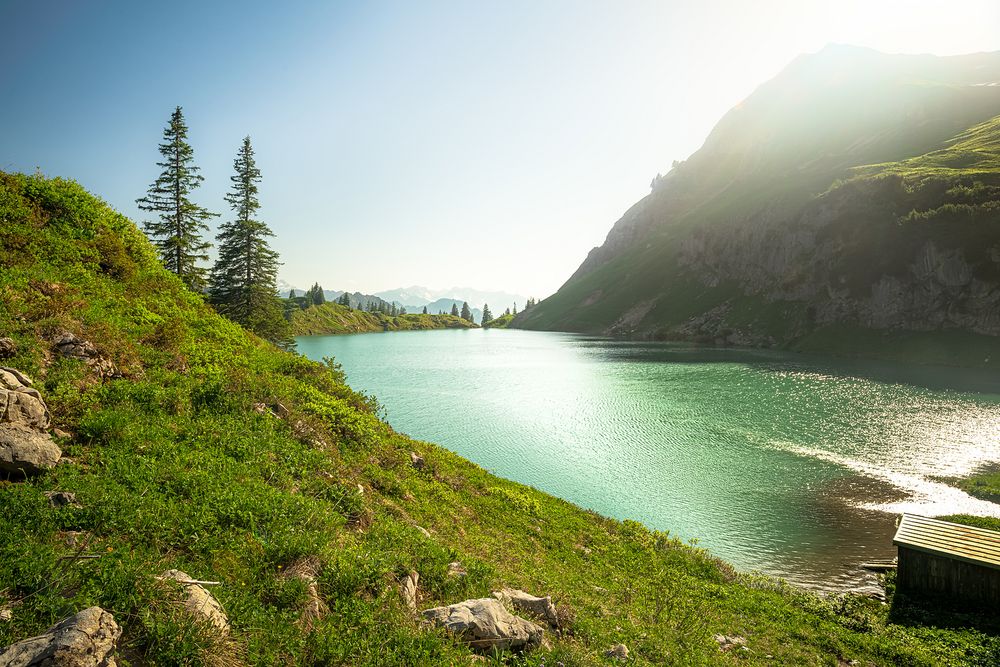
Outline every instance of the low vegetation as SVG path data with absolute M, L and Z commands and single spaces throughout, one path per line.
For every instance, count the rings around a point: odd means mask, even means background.
M 444 314 L 405 314 L 393 316 L 380 312 L 370 312 L 345 306 L 338 303 L 328 302 L 310 307 L 303 310 L 292 310 L 290 315 L 293 336 L 309 335 L 358 333 L 369 332 L 420 330 L 454 328 L 474 328 L 476 324 L 459 316 Z
M 153 249 L 134 225 L 70 181 L 0 173 L 0 334 L 14 339 L 3 364 L 30 374 L 49 406 L 66 460 L 37 478 L 0 481 L 0 605 L 12 618 L 0 624 L 0 646 L 35 635 L 58 620 L 93 604 L 110 611 L 123 629 L 121 664 L 194 665 L 453 665 L 471 662 L 470 648 L 442 631 L 423 628 L 399 596 L 399 580 L 410 571 L 419 572 L 418 609 L 484 596 L 504 585 L 554 597 L 560 629 L 547 632 L 551 644 L 524 655 L 497 654 L 492 665 L 607 665 L 606 651 L 620 642 L 629 647 L 629 665 L 779 664 L 784 665 L 993 665 L 1000 659 L 1000 640 L 994 629 L 974 622 L 937 623 L 934 615 L 893 615 L 897 608 L 863 596 L 824 598 L 764 578 L 740 574 L 707 553 L 635 523 L 609 520 L 527 487 L 497 478 L 443 449 L 399 435 L 380 419 L 378 402 L 349 388 L 335 362 L 319 364 L 275 348 L 218 315 L 160 264 Z M 224 641 L 185 614 L 173 590 L 154 576 L 173 567 L 201 580 L 221 582 L 212 589 L 227 613 L 233 630 Z M 52 340 L 66 330 L 88 341 L 118 369 L 113 377 L 95 377 L 94 367 L 54 352 Z M 45 492 L 71 491 L 80 505 L 52 507 Z M 305 562 L 317 573 L 314 588 L 285 573 L 303 571 Z M 715 634 L 744 638 L 725 652 Z

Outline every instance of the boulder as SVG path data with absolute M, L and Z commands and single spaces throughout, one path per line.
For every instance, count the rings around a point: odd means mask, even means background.
M 0 337 L 0 358 L 8 358 L 14 356 L 17 351 L 17 346 L 13 339 L 6 337 Z
M 77 501 L 74 493 L 61 491 L 47 491 L 44 495 L 48 498 L 50 506 L 54 508 L 71 507 L 79 508 L 83 506 Z
M 505 588 L 500 591 L 494 592 L 493 596 L 506 605 L 521 611 L 525 611 L 542 618 L 553 627 L 558 627 L 558 619 L 555 607 L 550 596 L 536 597 L 518 589 Z
M 405 605 L 412 610 L 416 611 L 417 607 L 417 588 L 419 577 L 417 571 L 410 571 L 407 575 L 402 578 L 400 584 L 400 593 Z
M 116 645 L 122 632 L 111 614 L 99 607 L 90 607 L 56 624 L 43 634 L 17 643 L 0 652 L 0 665 L 5 667 L 118 667 L 115 657 Z
M 726 652 L 738 647 L 746 647 L 746 639 L 740 636 L 729 636 L 720 634 L 716 634 L 713 638 L 717 643 L 721 651 Z
M 467 575 L 467 570 L 460 561 L 454 561 L 449 563 L 447 569 L 447 576 L 452 577 L 463 577 Z
M 424 458 L 415 452 L 411 451 L 410 454 L 410 458 L 412 466 L 418 470 L 423 468 L 425 464 Z
M 50 421 L 49 411 L 39 392 L 32 388 L 32 382 L 27 376 L 13 368 L 0 367 L 0 424 L 13 424 L 41 430 L 48 428 Z
M 607 651 L 606 650 L 604 656 L 613 660 L 624 661 L 628 660 L 629 649 L 623 644 L 618 644 Z
M 80 361 L 87 365 L 91 370 L 103 378 L 109 378 L 120 377 L 120 373 L 114 363 L 100 355 L 95 346 L 90 342 L 82 339 L 70 332 L 64 332 L 57 337 L 53 343 L 55 350 L 62 356 Z
M 537 647 L 541 644 L 545 631 L 540 627 L 507 611 L 499 601 L 493 598 L 467 600 L 453 605 L 428 609 L 422 612 L 424 619 L 435 626 L 443 627 L 463 640 L 472 648 L 478 650 L 525 650 Z
M 38 474 L 55 466 L 62 452 L 47 433 L 15 424 L 0 424 L 0 472 L 13 473 L 27 476 Z
M 185 572 L 173 568 L 162 573 L 158 578 L 162 580 L 172 580 L 181 584 L 186 594 L 185 607 L 189 613 L 202 618 L 210 625 L 214 627 L 223 635 L 228 634 L 229 630 L 228 618 L 221 605 L 208 590 L 195 581 Z

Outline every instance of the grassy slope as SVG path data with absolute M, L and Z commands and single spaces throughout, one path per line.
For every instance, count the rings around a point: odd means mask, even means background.
M 419 330 L 453 328 L 471 328 L 477 325 L 459 317 L 447 314 L 443 315 L 429 314 L 408 314 L 392 317 L 379 313 L 372 313 L 350 308 L 334 303 L 327 303 L 302 310 L 294 311 L 291 318 L 293 335 L 299 336 L 304 335 L 337 334 L 390 331 Z
M 840 658 L 873 665 L 996 664 L 1000 651 L 996 633 L 961 616 L 938 628 L 919 615 L 891 622 L 880 603 L 862 598 L 828 601 L 734 572 L 705 553 L 632 523 L 608 520 L 521 485 L 499 479 L 449 452 L 395 433 L 379 419 L 374 401 L 347 388 L 339 371 L 272 348 L 216 315 L 158 264 L 149 245 L 132 224 L 69 182 L 0 173 L 0 333 L 15 337 L 20 352 L 6 363 L 32 374 L 52 409 L 54 425 L 73 434 L 62 446 L 72 460 L 31 482 L 0 482 L 0 595 L 16 604 L 12 623 L 0 623 L 0 646 L 35 634 L 70 613 L 95 603 L 111 610 L 124 629 L 124 654 L 131 664 L 227 664 L 220 654 L 252 664 L 464 664 L 472 654 L 440 631 L 422 630 L 400 602 L 394 583 L 411 568 L 419 571 L 421 608 L 481 596 L 504 584 L 554 596 L 567 621 L 550 649 L 506 661 L 512 664 L 602 665 L 603 651 L 618 641 L 628 644 L 634 664 L 837 664 Z M 233 624 L 233 642 L 219 643 L 180 612 L 175 593 L 151 577 L 167 567 L 179 567 L 197 578 L 224 582 L 215 589 Z M 63 328 L 77 331 L 118 364 L 126 377 L 101 384 L 74 361 L 52 357 L 47 339 Z M 308 594 L 303 585 L 281 573 L 307 556 L 322 563 L 317 589 L 330 611 L 310 632 L 298 622 Z M 713 633 L 744 635 L 751 650 L 734 655 L 719 652 Z M 42 492 L 55 489 L 74 492 L 84 507 L 51 509 Z M 80 531 L 86 560 L 63 559 L 81 549 L 67 546 L 67 531 Z M 451 579 L 445 572 L 454 559 L 464 562 L 469 576 Z M 409 465 L 409 451 L 420 451 L 428 464 L 420 471 Z M 254 410 L 255 403 L 286 407 L 288 416 Z

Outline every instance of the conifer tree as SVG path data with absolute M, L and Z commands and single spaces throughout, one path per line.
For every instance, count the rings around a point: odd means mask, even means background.
M 291 300 L 296 298 L 296 293 L 294 289 L 290 289 L 289 296 L 287 298 Z
M 135 200 L 140 210 L 158 214 L 159 220 L 144 222 L 145 231 L 157 248 L 166 268 L 177 275 L 191 290 L 204 291 L 206 270 L 197 263 L 208 259 L 207 250 L 210 244 L 203 240 L 202 233 L 208 229 L 207 220 L 218 215 L 192 202 L 190 196 L 203 180 L 193 160 L 193 149 L 187 141 L 188 130 L 181 109 L 178 105 L 173 113 L 169 123 L 163 132 L 163 143 L 159 144 L 159 152 L 164 160 L 156 164 L 163 170 L 142 198 Z
M 517 310 L 516 300 L 513 304 L 512 314 L 516 316 L 518 311 Z
M 225 198 L 233 210 L 234 219 L 221 225 L 217 238 L 218 256 L 212 271 L 210 285 L 210 299 L 219 312 L 264 338 L 280 343 L 289 343 L 288 323 L 283 316 L 277 292 L 278 253 L 269 246 L 268 238 L 274 235 L 268 225 L 255 217 L 260 207 L 258 193 L 261 174 L 256 164 L 250 138 L 246 136 L 234 162 L 235 174 L 231 177 L 232 185 Z
M 489 308 L 488 304 L 484 304 L 482 315 L 481 326 L 486 327 L 493 318 Z
M 461 313 L 461 317 L 469 322 L 473 321 L 472 313 L 470 308 L 467 302 L 463 302 Z
M 458 303 L 453 303 L 450 314 L 453 316 L 459 316 L 459 310 L 457 304 Z
M 317 282 L 305 293 L 306 298 L 314 305 L 322 305 L 325 301 L 325 297 L 323 289 Z
M 427 313 L 428 315 L 428 311 L 426 306 L 424 306 L 422 310 L 422 314 L 426 315 Z

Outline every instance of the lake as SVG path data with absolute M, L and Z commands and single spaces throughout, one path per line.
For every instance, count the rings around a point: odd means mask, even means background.
M 708 349 L 680 344 L 618 341 L 570 334 L 505 330 L 437 330 L 297 338 L 299 352 L 316 360 L 332 355 L 343 366 L 353 387 L 378 397 L 394 429 L 447 448 L 496 474 L 532 486 L 608 516 L 632 519 L 702 546 L 741 569 L 761 571 L 813 589 L 842 590 L 873 585 L 873 576 L 857 569 L 861 561 L 895 556 L 891 541 L 896 518 L 902 510 L 933 516 L 960 512 L 1000 516 L 1000 505 L 981 501 L 936 480 L 965 474 L 1000 458 L 1000 377 L 983 371 L 818 357 L 773 351 Z

